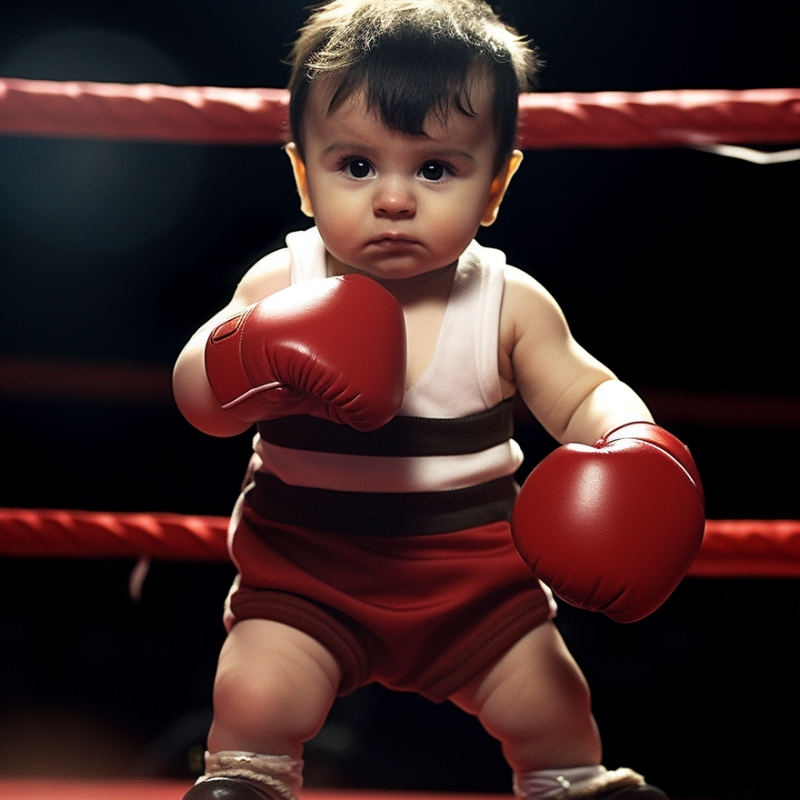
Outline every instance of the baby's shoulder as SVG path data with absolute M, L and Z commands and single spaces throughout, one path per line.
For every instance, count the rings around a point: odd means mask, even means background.
M 533 310 L 561 312 L 554 298 L 541 283 L 526 272 L 514 266 L 506 265 L 504 269 L 504 305 L 527 315 Z
M 250 267 L 241 280 L 235 294 L 236 299 L 244 305 L 249 305 L 287 287 L 291 284 L 291 257 L 288 249 L 283 248 L 263 256 Z
M 511 267 L 506 267 L 504 292 L 501 310 L 501 344 L 509 355 L 515 351 L 519 344 L 523 341 L 536 348 L 567 342 L 570 336 L 568 323 L 558 303 L 542 284 L 524 271 Z

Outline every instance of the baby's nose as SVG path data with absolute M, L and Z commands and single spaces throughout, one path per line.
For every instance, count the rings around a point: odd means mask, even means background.
M 373 203 L 373 209 L 376 216 L 395 217 L 412 217 L 416 210 L 416 200 L 412 191 L 403 182 L 395 180 L 387 180 L 377 187 Z

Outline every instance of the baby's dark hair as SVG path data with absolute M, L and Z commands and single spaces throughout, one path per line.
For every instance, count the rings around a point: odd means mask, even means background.
M 291 52 L 290 101 L 290 123 L 294 142 L 303 154 L 303 116 L 310 88 L 316 80 L 330 76 L 335 86 L 329 108 L 331 113 L 356 91 L 364 89 L 367 106 L 390 128 L 414 135 L 424 134 L 424 123 L 431 114 L 444 122 L 452 108 L 468 116 L 475 116 L 469 98 L 470 80 L 487 75 L 494 88 L 494 116 L 498 137 L 497 168 L 513 149 L 516 136 L 518 96 L 529 88 L 539 64 L 534 50 L 482 0 L 333 0 L 316 7 L 300 32 Z

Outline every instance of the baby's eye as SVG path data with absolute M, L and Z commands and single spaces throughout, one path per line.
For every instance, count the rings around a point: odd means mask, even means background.
M 447 176 L 449 171 L 444 164 L 438 161 L 429 161 L 422 166 L 419 173 L 422 178 L 429 181 L 440 181 Z
M 370 162 L 365 159 L 355 158 L 349 161 L 346 165 L 346 170 L 349 176 L 358 179 L 362 179 L 370 176 L 372 169 Z

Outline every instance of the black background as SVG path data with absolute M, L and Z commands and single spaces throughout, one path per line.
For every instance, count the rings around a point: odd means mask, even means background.
M 285 157 L 277 147 L 172 145 L 4 136 L 0 138 L 0 363 L 32 366 L 45 380 L 0 385 L 1 506 L 227 515 L 249 451 L 249 436 L 217 441 L 192 430 L 170 402 L 169 373 L 175 357 L 194 329 L 227 300 L 241 274 L 258 256 L 280 245 L 284 232 L 303 226 Z M 495 226 L 480 235 L 542 281 L 562 304 L 578 340 L 644 395 L 663 424 L 689 443 L 705 478 L 709 518 L 800 518 L 798 447 L 797 289 L 798 163 L 759 166 L 694 150 L 528 152 Z M 153 563 L 139 603 L 128 597 L 129 562 L 5 559 L 0 567 L 0 773 L 192 777 L 208 720 L 215 659 L 223 636 L 219 612 L 233 571 L 228 565 Z M 629 627 L 563 607 L 559 625 L 591 682 L 609 766 L 631 765 L 678 798 L 765 798 L 793 796 L 798 735 L 798 598 L 796 581 L 687 579 L 655 616 Z M 284 86 L 287 45 L 305 16 L 304 2 L 6 2 L 0 26 L 0 77 L 232 86 Z M 539 83 L 542 92 L 797 87 L 796 24 L 785 3 L 677 2 L 520 0 L 501 4 L 506 17 L 535 40 L 547 62 Z M 308 784 L 505 792 L 510 780 L 495 744 L 458 711 L 372 687 L 336 704 L 329 724 L 307 750 Z M 143 378 L 127 392 L 102 385 L 89 392 L 47 368 L 51 365 L 125 366 Z M 518 433 L 532 464 L 552 446 L 535 424 L 523 418 Z M 765 401 L 768 411 L 727 414 L 732 401 Z M 771 402 L 790 401 L 790 414 L 770 413 Z

